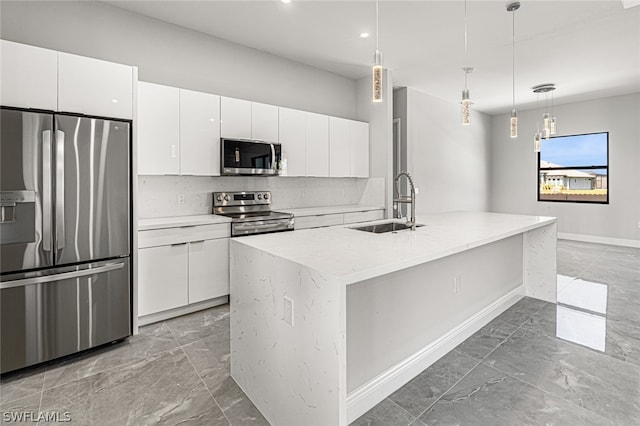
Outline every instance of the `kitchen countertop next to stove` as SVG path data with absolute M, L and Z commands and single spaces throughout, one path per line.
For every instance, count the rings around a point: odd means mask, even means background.
M 281 212 L 292 213 L 297 217 L 337 214 L 378 210 L 384 210 L 384 206 L 362 205 L 353 204 L 351 205 L 325 206 L 300 208 L 277 208 L 273 210 Z
M 196 215 L 169 217 L 138 219 L 138 231 L 179 227 L 203 225 L 221 224 L 230 223 L 232 219 L 224 216 L 210 214 L 206 214 L 202 215 Z

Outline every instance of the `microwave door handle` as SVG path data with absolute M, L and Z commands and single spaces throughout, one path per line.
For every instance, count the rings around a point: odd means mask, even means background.
M 56 214 L 55 218 L 56 228 L 56 249 L 59 250 L 65 247 L 65 240 L 64 196 L 64 146 L 65 132 L 56 129 L 56 208 L 55 206 Z
M 51 251 L 51 230 L 52 222 L 51 218 L 52 198 L 52 182 L 51 169 L 52 165 L 51 152 L 51 130 L 46 130 L 42 132 L 42 151 L 43 149 L 42 158 L 43 188 L 42 200 L 43 198 L 43 208 L 42 217 L 43 225 L 42 229 L 43 235 L 43 251 Z
M 276 160 L 275 147 L 273 143 L 270 143 L 271 155 L 271 168 L 273 169 L 277 169 Z

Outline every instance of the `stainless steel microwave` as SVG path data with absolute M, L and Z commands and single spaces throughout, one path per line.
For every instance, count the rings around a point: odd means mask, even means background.
M 281 148 L 281 144 L 253 140 L 239 139 L 221 138 L 221 175 L 278 175 L 280 170 L 280 164 L 282 152 Z

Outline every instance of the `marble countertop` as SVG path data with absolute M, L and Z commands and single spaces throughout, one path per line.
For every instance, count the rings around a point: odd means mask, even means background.
M 194 215 L 186 216 L 138 219 L 138 231 L 189 226 L 205 225 L 231 223 L 231 219 L 227 217 L 213 214 L 206 214 L 204 215 Z
M 329 277 L 333 277 L 344 284 L 348 284 L 404 269 L 450 255 L 554 223 L 557 219 L 551 217 L 516 215 L 484 212 L 450 212 L 440 214 L 418 215 L 417 223 L 425 225 L 414 231 L 407 230 L 394 233 L 377 234 L 351 229 L 354 225 L 300 230 L 292 232 L 268 234 L 231 239 L 236 243 L 253 247 L 273 255 L 293 261 Z M 369 224 L 385 222 L 375 221 Z
M 329 206 L 300 208 L 294 208 L 274 209 L 281 212 L 292 213 L 297 217 L 324 215 L 358 212 L 362 212 L 376 210 L 383 210 L 384 206 L 360 205 L 353 204 L 351 205 Z

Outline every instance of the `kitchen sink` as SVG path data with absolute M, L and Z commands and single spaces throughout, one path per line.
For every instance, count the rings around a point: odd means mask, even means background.
M 388 223 L 383 223 L 372 225 L 350 228 L 353 229 L 368 232 L 375 233 L 377 234 L 391 232 L 395 232 L 403 230 L 411 229 L 411 227 L 404 223 L 398 222 L 386 222 Z M 421 227 L 425 225 L 420 224 L 416 224 L 416 227 Z

